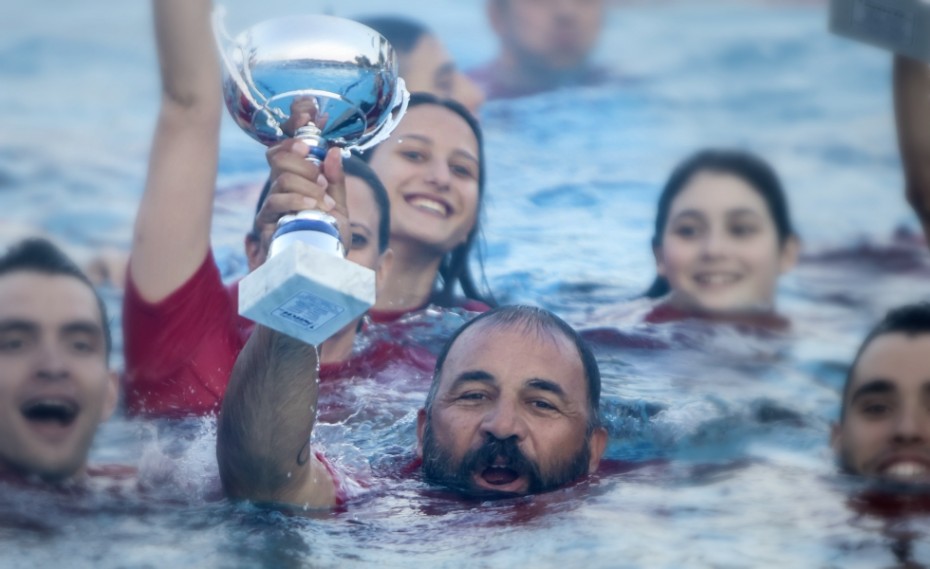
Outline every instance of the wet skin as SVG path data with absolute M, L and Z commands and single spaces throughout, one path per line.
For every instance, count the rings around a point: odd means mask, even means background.
M 465 242 L 476 221 L 478 205 L 478 185 L 479 169 L 477 140 L 466 122 L 453 112 L 441 106 L 425 104 L 410 109 L 389 140 L 381 143 L 372 156 L 370 164 L 387 189 L 391 205 L 391 244 L 401 241 L 425 248 L 434 254 L 443 254 Z
M 470 494 L 523 494 L 551 489 L 597 469 L 606 443 L 606 431 L 598 428 L 588 437 L 588 396 L 583 367 L 575 347 L 567 338 L 518 326 L 503 327 L 494 324 L 478 323 L 464 332 L 455 342 L 443 367 L 431 417 L 421 410 L 418 420 L 419 453 L 426 463 L 437 450 L 448 458 L 450 469 L 459 469 L 467 454 L 476 452 L 490 441 L 510 441 L 533 467 L 520 466 L 501 455 L 477 463 L 473 471 L 465 473 L 458 489 Z M 581 455 L 588 457 L 578 473 L 570 471 L 572 464 Z M 433 445 L 424 445 L 428 421 Z
M 780 245 L 775 224 L 761 195 L 742 179 L 730 174 L 711 172 L 697 172 L 672 202 L 661 245 L 655 250 L 658 274 L 666 277 L 672 290 L 670 302 L 680 308 L 710 313 L 734 313 L 773 310 L 778 277 L 795 265 L 799 245 L 793 236 Z
M 61 480 L 83 471 L 89 448 L 98 425 L 112 413 L 117 401 L 117 376 L 108 370 L 103 325 L 96 299 L 87 285 L 70 276 L 50 275 L 29 271 L 19 271 L 0 277 L 0 469 L 38 477 L 51 481 Z
M 469 78 L 459 70 L 441 42 L 433 34 L 423 34 L 411 51 L 399 56 L 399 67 L 407 88 L 412 93 L 423 92 L 459 102 L 475 115 L 484 101 L 484 96 L 479 87 Z
M 841 422 L 833 427 L 832 445 L 846 470 L 863 475 L 896 482 L 925 485 L 930 484 L 930 355 L 930 334 L 907 335 L 901 332 L 878 335 L 864 350 L 852 375 L 844 402 L 845 416 Z

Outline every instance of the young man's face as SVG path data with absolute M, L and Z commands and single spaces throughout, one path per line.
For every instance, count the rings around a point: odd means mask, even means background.
M 846 470 L 866 476 L 907 483 L 930 484 L 930 334 L 889 333 L 876 336 L 864 350 L 852 374 L 844 401 L 845 417 L 833 428 L 832 444 Z
M 583 64 L 593 48 L 599 34 L 603 17 L 603 0 L 492 0 L 490 11 L 492 24 L 504 43 L 522 60 L 541 70 L 554 71 L 568 71 Z
M 71 276 L 51 275 L 30 271 L 16 271 L 0 277 L 0 471 L 9 471 L 55 481 L 74 475 L 84 468 L 91 443 L 98 426 L 114 410 L 117 400 L 117 379 L 108 369 L 104 325 L 96 297 L 88 285 Z
M 424 474 L 429 481 L 445 485 L 471 495 L 520 495 L 554 489 L 596 469 L 606 445 L 606 431 L 598 427 L 589 433 L 588 387 L 578 349 L 563 335 L 546 331 L 526 330 L 522 326 L 501 327 L 492 323 L 478 323 L 461 334 L 453 345 L 443 366 L 430 417 L 421 410 L 419 421 L 420 453 L 424 462 Z

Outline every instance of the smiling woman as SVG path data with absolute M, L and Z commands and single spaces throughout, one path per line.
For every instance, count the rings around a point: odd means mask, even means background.
M 789 270 L 796 262 L 799 242 L 791 222 L 786 197 L 777 176 L 770 166 L 756 156 L 740 151 L 705 150 L 689 158 L 675 169 L 660 196 L 653 240 L 653 248 L 658 276 L 646 295 L 652 298 L 665 297 L 664 305 L 692 313 L 708 315 L 732 315 L 773 312 L 776 285 L 779 275 Z
M 413 95 L 406 115 L 391 137 L 364 156 L 384 184 L 391 202 L 391 230 L 390 245 L 393 252 L 393 262 L 371 316 L 375 321 L 389 321 L 431 303 L 446 307 L 459 306 L 472 310 L 485 311 L 491 303 L 479 290 L 469 264 L 472 249 L 478 238 L 481 203 L 484 192 L 484 171 L 481 130 L 473 116 L 460 104 L 421 93 Z M 457 298 L 459 287 L 465 299 Z

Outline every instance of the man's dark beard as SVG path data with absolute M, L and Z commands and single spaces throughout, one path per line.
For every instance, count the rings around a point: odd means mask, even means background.
M 527 494 L 531 494 L 549 491 L 565 485 L 587 473 L 590 457 L 589 439 L 590 433 L 586 435 L 582 448 L 569 461 L 557 463 L 549 474 L 540 471 L 539 465 L 527 458 L 519 449 L 516 437 L 499 439 L 489 434 L 482 446 L 467 453 L 457 465 L 448 452 L 437 444 L 433 435 L 431 424 L 427 422 L 424 435 L 423 450 L 423 475 L 425 480 L 432 484 L 441 485 L 470 496 L 487 497 L 511 497 L 514 493 L 476 487 L 472 477 L 481 473 L 499 459 L 503 459 L 506 467 L 527 478 L 528 482 Z

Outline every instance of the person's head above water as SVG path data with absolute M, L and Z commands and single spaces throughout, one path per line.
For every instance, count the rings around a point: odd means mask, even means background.
M 346 179 L 346 195 L 352 237 L 352 241 L 348 249 L 347 258 L 359 264 L 372 269 L 376 269 L 381 255 L 388 249 L 390 234 L 390 202 L 385 189 L 379 178 L 366 163 L 357 157 L 353 156 L 342 161 Z M 251 231 L 246 235 L 245 245 L 250 271 L 262 264 L 267 256 L 271 235 L 262 233 L 259 228 L 258 219 L 263 206 L 268 198 L 271 188 L 270 178 L 265 184 L 257 202 L 255 212 L 256 220 Z
M 774 170 L 760 158 L 746 152 L 727 150 L 704 150 L 687 159 L 674 170 L 660 195 L 652 244 L 658 276 L 646 295 L 654 299 L 669 294 L 668 302 L 682 309 L 708 314 L 733 314 L 773 310 L 778 276 L 795 265 L 799 249 L 799 241 L 792 224 L 786 196 Z
M 500 42 L 500 51 L 495 60 L 485 68 L 472 70 L 471 74 L 486 90 L 489 97 L 521 96 L 564 86 L 599 83 L 603 78 L 603 73 L 592 68 L 588 61 L 597 41 L 604 17 L 604 0 L 487 0 L 487 11 L 490 23 Z
M 522 306 L 507 306 L 480 315 L 457 331 L 439 355 L 427 401 L 418 418 L 418 453 L 422 459 L 425 480 L 448 487 L 469 495 L 490 496 L 520 495 L 551 490 L 595 471 L 606 447 L 607 435 L 599 420 L 600 374 L 594 356 L 575 331 L 557 316 L 542 309 Z
M 407 89 L 412 93 L 422 92 L 457 101 L 473 113 L 477 113 L 484 101 L 484 96 L 476 84 L 460 71 L 438 37 L 421 23 L 404 17 L 389 15 L 358 17 L 357 21 L 375 30 L 391 43 L 398 57 L 399 73 L 405 81 Z
M 0 471 L 55 482 L 62 481 L 81 472 L 85 467 L 90 446 L 99 424 L 111 414 L 117 404 L 118 386 L 116 374 L 109 370 L 108 359 L 111 342 L 104 305 L 88 279 L 68 257 L 48 241 L 34 239 L 21 242 L 0 258 Z
M 831 444 L 844 471 L 894 482 L 930 485 L 930 356 L 930 303 L 925 302 L 900 307 L 890 311 L 870 332 L 860 347 L 848 373 L 843 390 L 839 422 L 833 426 Z
M 453 306 L 457 287 L 469 298 L 488 303 L 480 291 L 469 266 L 469 258 L 479 238 L 481 210 L 485 183 L 485 170 L 481 129 L 474 117 L 461 104 L 422 93 L 412 95 L 406 115 L 388 139 L 362 156 L 382 180 L 391 202 L 391 246 L 394 251 L 394 263 L 397 268 L 429 267 L 435 286 L 432 297 L 419 299 L 420 303 L 430 301 L 445 306 Z

